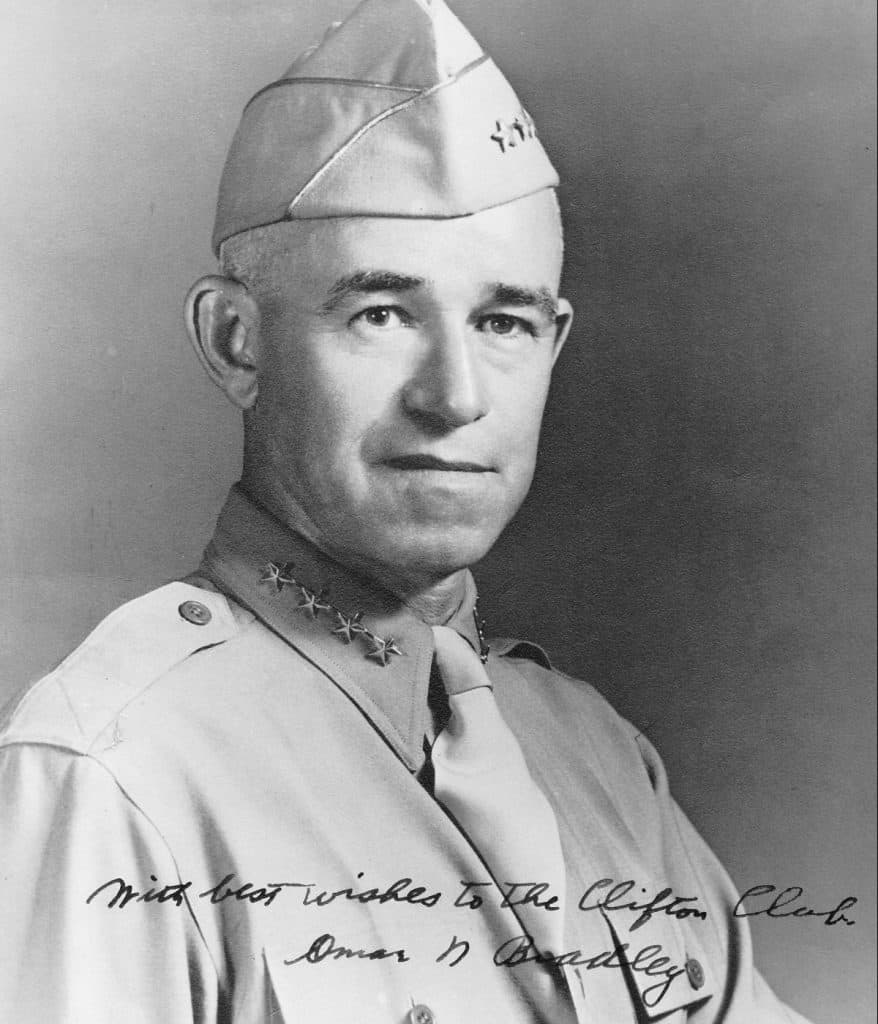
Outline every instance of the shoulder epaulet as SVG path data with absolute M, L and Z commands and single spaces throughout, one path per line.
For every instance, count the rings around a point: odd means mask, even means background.
M 551 671 L 553 667 L 548 656 L 541 646 L 529 641 L 512 638 L 490 638 L 489 645 L 491 652 L 502 657 L 524 658 L 530 660 Z
M 0 743 L 42 742 L 84 750 L 133 698 L 178 664 L 201 649 L 223 643 L 239 632 L 239 626 L 227 599 L 222 594 L 175 581 L 118 607 L 52 672 L 28 690 L 5 722 L 0 724 Z

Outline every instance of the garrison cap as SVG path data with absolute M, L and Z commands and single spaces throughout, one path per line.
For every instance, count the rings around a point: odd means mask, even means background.
M 363 0 L 345 21 L 330 28 L 321 42 L 303 53 L 281 78 L 258 92 L 246 106 L 226 162 L 220 186 L 213 242 L 215 252 L 230 236 L 255 227 L 288 220 L 365 215 L 446 219 L 471 214 L 558 185 L 558 177 L 538 139 L 533 121 L 500 71 L 442 0 Z

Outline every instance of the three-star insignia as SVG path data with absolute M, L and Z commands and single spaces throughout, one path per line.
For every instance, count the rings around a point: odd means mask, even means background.
M 520 143 L 536 137 L 536 128 L 532 117 L 523 108 L 510 120 L 498 119 L 495 123 L 495 130 L 489 137 L 498 144 L 502 153 L 506 153 L 510 149 L 515 147 Z

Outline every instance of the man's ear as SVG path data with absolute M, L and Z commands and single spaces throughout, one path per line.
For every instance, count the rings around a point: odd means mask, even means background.
M 185 302 L 185 317 L 187 330 L 194 349 L 211 380 L 221 388 L 234 405 L 243 410 L 252 408 L 258 395 L 258 368 L 260 352 L 260 312 L 257 302 L 242 284 L 229 278 L 217 275 L 201 277 L 190 289 Z
M 573 316 L 573 308 L 569 301 L 563 298 L 559 298 L 557 305 L 557 311 L 555 323 L 555 336 L 553 356 L 553 365 L 557 359 L 567 339 L 572 324 Z

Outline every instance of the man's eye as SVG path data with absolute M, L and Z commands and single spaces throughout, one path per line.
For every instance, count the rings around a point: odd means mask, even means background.
M 534 330 L 530 324 L 519 317 L 502 314 L 495 314 L 484 318 L 480 323 L 480 328 L 492 334 L 504 336 L 518 336 L 522 334 L 533 334 Z
M 411 322 L 403 310 L 392 306 L 374 306 L 363 310 L 354 317 L 352 322 L 361 321 L 373 327 L 380 328 L 406 326 Z

